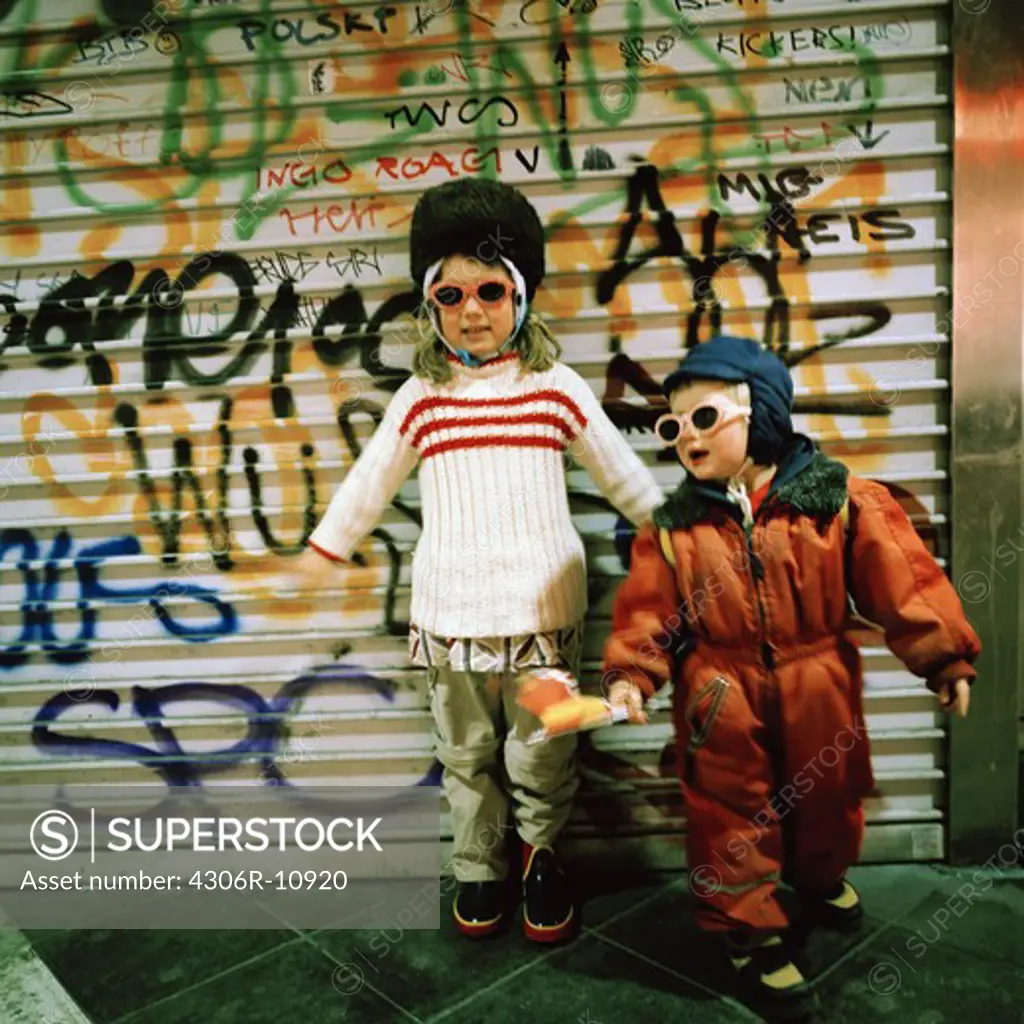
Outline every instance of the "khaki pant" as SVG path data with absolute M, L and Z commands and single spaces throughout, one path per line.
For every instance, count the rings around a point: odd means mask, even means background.
M 527 747 L 525 740 L 540 724 L 537 718 L 516 704 L 516 689 L 525 675 L 465 672 L 443 667 L 427 671 L 437 757 L 444 767 L 443 784 L 450 808 L 454 837 L 451 870 L 458 881 L 501 880 L 508 874 L 505 846 L 510 807 L 519 834 L 528 845 L 551 847 L 568 818 L 578 783 L 574 759 L 576 736 L 568 735 Z

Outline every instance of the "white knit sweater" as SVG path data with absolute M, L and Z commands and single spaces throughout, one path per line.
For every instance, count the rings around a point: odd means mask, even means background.
M 608 500 L 635 524 L 641 524 L 664 499 L 655 480 L 602 409 L 593 392 L 576 372 L 561 363 L 540 374 L 526 369 L 512 353 L 471 369 L 453 360 L 454 379 L 440 386 L 413 376 L 394 395 L 377 430 L 339 488 L 311 538 L 311 545 L 329 558 L 347 560 L 418 462 L 424 526 L 413 559 L 411 620 L 422 628 L 443 636 L 460 638 L 510 636 L 558 629 L 580 621 L 587 609 L 584 547 L 571 519 L 565 480 L 566 449 L 590 474 Z

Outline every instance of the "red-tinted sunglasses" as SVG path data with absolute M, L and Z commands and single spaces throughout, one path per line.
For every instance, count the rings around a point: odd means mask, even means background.
M 511 285 L 499 280 L 485 280 L 470 286 L 439 283 L 432 287 L 430 293 L 432 299 L 440 305 L 447 307 L 457 307 L 462 305 L 472 296 L 485 305 L 498 305 L 511 293 Z

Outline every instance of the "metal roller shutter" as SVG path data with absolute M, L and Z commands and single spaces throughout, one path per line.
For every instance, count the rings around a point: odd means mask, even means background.
M 436 777 L 421 675 L 407 668 L 404 637 L 411 552 L 418 532 L 418 487 L 412 478 L 362 549 L 366 565 L 339 571 L 336 589 L 285 602 L 267 591 L 266 551 L 297 552 L 409 366 L 407 220 L 421 189 L 463 173 L 495 174 L 524 188 L 549 226 L 549 273 L 538 300 L 567 353 L 668 489 L 682 471 L 659 456 L 648 429 L 657 381 L 717 325 L 761 338 L 792 363 L 799 395 L 798 424 L 857 472 L 889 483 L 946 558 L 950 128 L 948 3 L 793 0 L 514 0 L 450 0 L 362 5 L 167 0 L 154 3 L 0 1 L 0 323 L 0 488 L 0 781 L 165 780 L 171 784 L 268 779 L 409 784 Z M 930 694 L 869 635 L 865 637 L 868 721 L 880 794 L 869 802 L 865 860 L 932 859 L 943 853 L 944 727 Z M 585 787 L 570 832 L 581 849 L 678 865 L 683 814 L 668 758 L 671 728 L 663 710 L 646 727 L 605 731 L 584 746 Z M 624 564 L 614 542 L 616 517 L 584 472 L 570 473 L 576 519 L 589 547 L 594 601 L 586 645 L 593 673 Z

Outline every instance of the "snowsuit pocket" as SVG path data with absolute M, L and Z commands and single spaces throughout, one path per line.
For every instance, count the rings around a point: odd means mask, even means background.
M 690 697 L 684 708 L 683 716 L 688 729 L 688 739 L 685 752 L 685 769 L 687 784 L 694 785 L 695 758 L 696 752 L 706 744 L 715 721 L 721 711 L 728 693 L 730 683 L 724 676 L 718 675 L 705 684 Z

